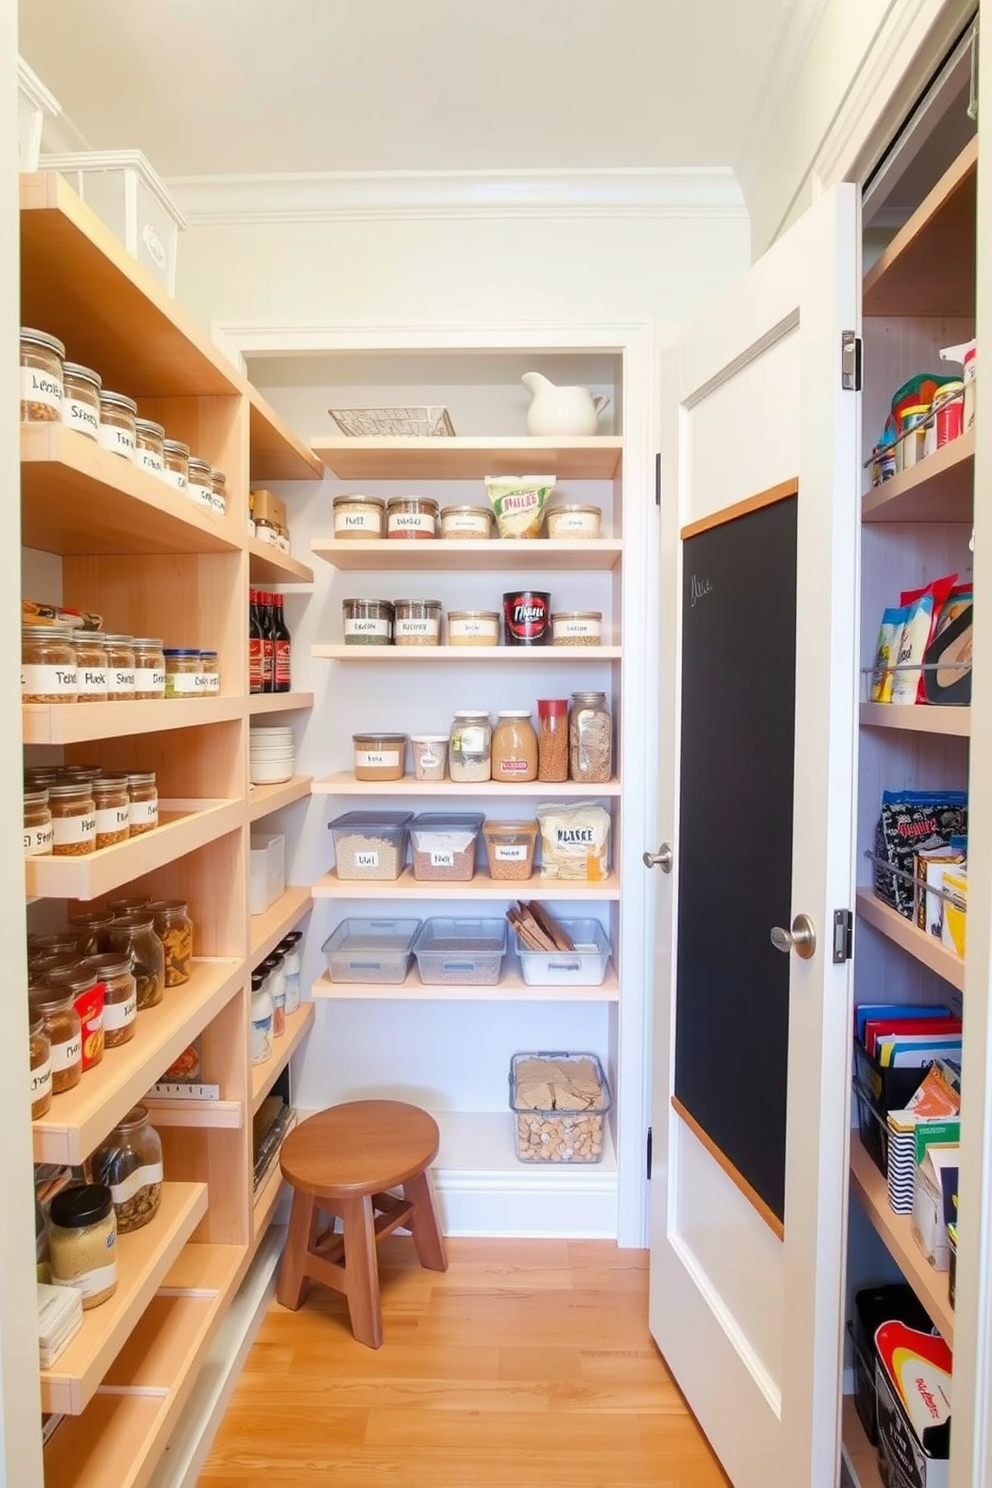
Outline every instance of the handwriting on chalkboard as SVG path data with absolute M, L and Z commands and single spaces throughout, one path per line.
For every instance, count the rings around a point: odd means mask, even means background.
M 696 575 L 692 575 L 691 580 L 691 607 L 695 607 L 697 600 L 701 599 L 712 592 L 713 587 L 711 582 L 708 578 L 704 579 L 699 579 Z

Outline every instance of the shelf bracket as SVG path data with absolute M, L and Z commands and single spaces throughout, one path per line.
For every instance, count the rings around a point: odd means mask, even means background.
M 860 391 L 862 386 L 862 340 L 854 331 L 843 331 L 842 336 L 842 390 Z
M 847 909 L 839 909 L 834 911 L 833 918 L 833 948 L 832 959 L 834 964 L 841 964 L 851 959 L 852 955 L 853 927 L 853 916 L 851 911 Z

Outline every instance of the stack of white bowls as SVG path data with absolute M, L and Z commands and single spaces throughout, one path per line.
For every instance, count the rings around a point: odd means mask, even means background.
M 292 731 L 290 727 L 259 727 L 250 729 L 250 782 L 257 785 L 281 783 L 289 780 L 293 777 L 295 766 L 295 749 Z

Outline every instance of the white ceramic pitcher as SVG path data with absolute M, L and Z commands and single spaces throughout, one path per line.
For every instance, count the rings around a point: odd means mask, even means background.
M 527 417 L 528 433 L 533 436 L 588 436 L 597 434 L 598 416 L 611 403 L 608 396 L 593 393 L 581 386 L 557 386 L 539 372 L 528 372 L 522 376 L 522 382 L 532 398 Z

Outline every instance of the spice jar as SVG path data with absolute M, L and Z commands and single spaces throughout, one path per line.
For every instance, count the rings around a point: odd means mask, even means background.
M 503 710 L 498 713 L 498 722 L 492 735 L 491 758 L 492 780 L 517 783 L 535 781 L 538 775 L 538 742 L 528 710 Z
M 81 958 L 90 958 L 107 950 L 109 946 L 109 929 L 113 920 L 113 913 L 108 911 L 82 911 L 68 917 L 71 933 L 75 938 L 76 951 Z
M 74 966 L 56 968 L 45 973 L 44 979 L 53 988 L 67 991 L 72 994 L 74 1008 L 80 1019 L 82 1068 L 84 1073 L 101 1062 L 104 1054 L 104 990 L 94 974 L 77 961 Z
M 98 430 L 98 441 L 102 447 L 132 462 L 135 458 L 137 405 L 131 398 L 119 393 L 102 390 L 100 396 L 100 414 Z
M 250 1040 L 252 1065 L 256 1066 L 264 1063 L 271 1057 L 273 1034 L 272 1028 L 274 1012 L 272 999 L 267 989 L 267 975 L 260 969 L 256 969 L 251 975 L 251 1036 Z
M 356 781 L 369 780 L 381 780 L 390 781 L 402 779 L 405 773 L 405 761 L 407 736 L 403 734 L 381 733 L 353 734 L 354 756 L 354 773 Z
M 590 784 L 609 782 L 612 776 L 612 722 L 605 695 L 601 692 L 580 692 L 572 695 L 569 719 L 570 774 L 572 779 Z
M 215 514 L 222 516 L 226 514 L 227 506 L 226 483 L 226 475 L 218 469 L 212 467 L 210 472 L 211 478 L 211 507 Z
M 127 776 L 99 778 L 93 782 L 92 789 L 96 813 L 96 849 L 114 845 L 129 840 L 129 798 Z
M 216 651 L 199 651 L 201 666 L 201 685 L 200 690 L 207 695 L 218 695 L 220 691 L 220 671 L 219 656 Z
M 49 1110 L 52 1099 L 52 1073 L 50 1040 L 45 1028 L 44 1017 L 33 1009 L 29 1015 L 29 1052 L 30 1076 L 31 1120 L 37 1120 Z
M 49 803 L 52 816 L 53 836 L 52 855 L 77 856 L 90 854 L 96 850 L 96 825 L 95 804 L 90 783 L 86 781 L 59 782 L 49 788 Z
M 153 1219 L 160 1206 L 163 1177 L 162 1144 L 158 1133 L 150 1123 L 147 1107 L 135 1105 L 94 1152 L 91 1161 L 94 1178 L 110 1190 L 119 1234 L 126 1234 L 142 1228 Z
M 590 611 L 560 611 L 552 614 L 552 645 L 557 646 L 597 646 L 601 643 L 602 629 L 602 613 Z
M 300 943 L 302 939 L 302 931 L 292 931 L 281 941 L 276 949 L 283 954 L 283 970 L 286 987 L 285 1013 L 288 1017 L 299 1008 L 301 1000 L 301 966 Z
M 98 437 L 102 380 L 96 372 L 82 365 L 66 361 L 63 366 L 63 398 L 61 408 L 61 421 L 66 426 L 97 441 Z
M 146 908 L 153 916 L 154 929 L 162 943 L 165 960 L 165 987 L 182 985 L 189 981 L 193 951 L 193 922 L 189 916 L 187 902 L 178 899 L 153 901 Z
M 108 696 L 109 700 L 133 699 L 136 688 L 136 661 L 132 638 L 125 635 L 113 635 L 108 634 L 105 638 L 108 662 Z
M 107 701 L 109 683 L 108 656 L 103 632 L 73 630 L 72 638 L 76 654 L 77 678 L 77 702 Z
M 179 441 L 166 439 L 163 443 L 163 469 L 161 473 L 164 480 L 178 490 L 186 492 L 188 484 L 189 446 Z
M 436 535 L 439 503 L 431 498 L 408 496 L 391 498 L 386 504 L 386 520 L 387 538 L 392 539 L 433 539 Z
M 134 696 L 135 700 L 155 700 L 165 697 L 165 660 L 161 639 L 155 638 L 137 637 L 132 640 L 135 662 L 135 685 Z
M 138 418 L 135 423 L 135 463 L 141 468 L 154 474 L 161 476 L 164 469 L 164 430 L 163 426 L 151 420 Z
M 543 782 L 560 783 L 567 781 L 569 777 L 568 703 L 566 699 L 538 699 L 538 779 Z
M 65 345 L 55 337 L 31 328 L 22 327 L 20 331 L 20 422 L 56 422 L 60 420 L 64 393 L 63 370 Z
M 213 505 L 213 491 L 211 473 L 212 468 L 209 462 L 190 455 L 188 463 L 188 482 L 185 494 L 206 510 L 211 510 Z
M 441 537 L 450 540 L 486 540 L 492 538 L 495 521 L 494 514 L 491 509 L 464 505 L 444 507 L 440 513 Z
M 75 1009 L 71 992 L 64 989 L 43 984 L 34 984 L 29 991 L 29 1006 L 32 1020 L 41 1017 L 50 1045 L 52 1094 L 60 1094 L 78 1085 L 82 1074 L 82 1039 L 80 1018 Z
M 23 792 L 23 837 L 25 857 L 45 856 L 52 853 L 54 836 L 52 814 L 49 805 L 48 788 Z
M 55 1195 L 51 1202 L 49 1232 L 51 1277 L 54 1285 L 73 1285 L 82 1295 L 82 1308 L 88 1311 L 109 1299 L 116 1290 L 118 1278 L 116 1241 L 117 1228 L 111 1191 L 102 1184 L 88 1184 L 65 1189 Z
M 22 627 L 22 648 L 21 691 L 22 703 L 63 703 L 77 701 L 78 683 L 76 652 L 70 627 L 63 625 L 33 625 Z
M 435 646 L 440 643 L 442 606 L 439 600 L 423 600 L 399 599 L 394 602 L 394 644 L 398 646 Z
M 449 737 L 449 771 L 451 780 L 456 783 L 489 781 L 491 777 L 491 756 L 492 734 L 489 713 L 476 710 L 455 710 Z
M 548 508 L 545 519 L 548 537 L 552 539 L 599 539 L 601 532 L 602 509 L 595 506 L 564 505 Z
M 392 644 L 394 615 L 392 602 L 372 599 L 345 599 L 342 604 L 344 621 L 344 643 L 350 645 L 388 645 Z
M 127 776 L 129 800 L 129 833 L 132 838 L 158 827 L 158 796 L 155 772 L 139 772 Z
M 272 1029 L 274 1039 L 285 1035 L 286 999 L 286 986 L 282 955 L 277 948 L 261 964 L 261 969 L 267 976 L 267 989 L 273 1005 L 273 1018 Z
M 140 1011 L 161 1003 L 164 990 L 164 948 L 154 929 L 153 916 L 147 908 L 116 917 L 110 929 L 110 940 L 113 949 L 128 956 L 131 971 L 136 981 L 136 1007 Z
M 447 765 L 448 735 L 419 735 L 411 737 L 415 779 L 422 781 L 441 781 L 445 779 Z
M 92 974 L 103 989 L 103 1027 L 105 1048 L 117 1047 L 129 1041 L 134 1036 L 137 1005 L 136 981 L 131 971 L 129 958 L 118 951 L 87 956 L 80 963 L 80 969 Z
M 335 498 L 332 503 L 334 537 L 338 539 L 379 539 L 385 536 L 385 501 L 377 497 L 357 495 L 342 495 Z
M 495 646 L 499 644 L 500 636 L 500 615 L 496 612 L 479 610 L 449 611 L 447 622 L 447 637 L 449 646 Z
M 198 649 L 182 648 L 168 648 L 164 650 L 165 678 L 165 697 L 187 697 L 198 693 L 202 690 L 197 680 L 202 676 L 202 663 Z

